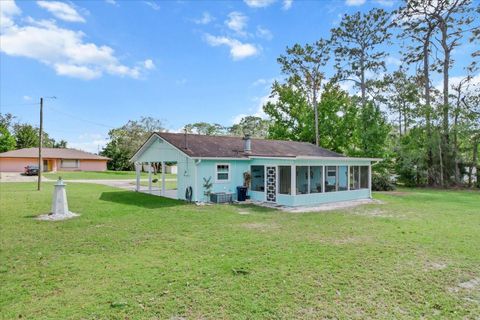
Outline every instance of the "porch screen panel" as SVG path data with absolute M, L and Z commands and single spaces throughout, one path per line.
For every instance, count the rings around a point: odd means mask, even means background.
M 309 190 L 308 185 L 308 179 L 309 179 L 308 175 L 308 171 L 309 167 L 307 166 L 297 166 L 296 169 L 296 182 L 297 194 L 307 194 Z
M 321 193 L 322 191 L 322 182 L 323 176 L 322 178 L 323 167 L 321 166 L 311 166 L 310 169 L 310 193 Z
M 337 191 L 337 167 L 335 166 L 328 166 L 326 167 L 325 186 L 325 192 L 330 192 Z
M 359 166 L 351 166 L 350 169 L 350 190 L 358 190 L 360 187 L 360 171 Z
M 265 170 L 264 166 L 252 166 L 251 169 L 251 190 L 253 191 L 257 191 L 264 192 L 265 190 Z
M 368 166 L 360 166 L 360 188 L 364 189 L 368 189 L 368 179 L 369 181 L 368 172 Z
M 291 194 L 291 166 L 279 166 L 279 193 L 282 194 Z
M 338 166 L 338 191 L 344 191 L 348 190 L 348 166 Z

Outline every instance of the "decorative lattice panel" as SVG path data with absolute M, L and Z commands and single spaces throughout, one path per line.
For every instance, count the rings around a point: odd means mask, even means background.
M 267 181 L 266 186 L 266 200 L 270 202 L 276 202 L 276 167 L 266 167 L 266 177 Z

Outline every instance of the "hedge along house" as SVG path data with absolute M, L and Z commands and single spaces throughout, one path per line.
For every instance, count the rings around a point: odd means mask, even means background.
M 192 201 L 205 202 L 209 200 L 205 194 L 204 179 L 210 179 L 213 184 L 211 189 L 212 193 L 225 193 L 235 194 L 238 186 L 242 186 L 244 182 L 244 173 L 249 171 L 251 178 L 248 194 L 253 201 L 267 202 L 288 206 L 299 206 L 371 198 L 371 166 L 381 159 L 347 157 L 308 143 L 223 136 L 208 136 L 192 134 L 170 133 L 153 133 L 131 159 L 137 166 L 137 191 L 140 191 L 140 165 L 162 162 L 162 168 L 165 168 L 165 162 L 176 162 L 178 169 L 176 199 L 186 199 L 186 191 L 190 186 L 192 193 Z M 165 176 L 162 172 L 162 182 L 161 195 L 165 195 Z M 149 186 L 151 192 L 151 173 Z

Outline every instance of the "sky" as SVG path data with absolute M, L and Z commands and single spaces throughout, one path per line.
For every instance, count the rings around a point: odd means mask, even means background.
M 246 115 L 264 116 L 261 106 L 269 99 L 270 87 L 273 80 L 282 78 L 276 59 L 287 47 L 297 43 L 303 44 L 330 37 L 330 29 L 338 25 L 342 15 L 360 11 L 365 12 L 375 7 L 391 10 L 399 5 L 395 0 L 336 0 L 326 1 L 273 0 L 217 1 L 144 1 L 98 0 L 94 1 L 22 1 L 0 0 L 0 112 L 14 114 L 18 121 L 38 125 L 39 97 L 44 97 L 44 128 L 55 140 L 66 139 L 68 146 L 96 153 L 108 142 L 108 130 L 148 115 L 161 120 L 168 131 L 180 131 L 186 124 L 201 121 L 231 125 Z M 471 48 L 466 44 L 454 52 L 458 62 L 452 72 L 452 76 L 461 77 Z M 399 43 L 384 47 L 391 54 L 385 63 L 392 71 L 400 65 Z M 327 76 L 333 73 L 331 65 L 327 69 Z

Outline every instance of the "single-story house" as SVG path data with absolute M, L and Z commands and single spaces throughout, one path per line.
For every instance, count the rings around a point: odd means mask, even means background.
M 176 162 L 178 169 L 176 199 L 187 199 L 191 192 L 191 200 L 198 202 L 210 201 L 205 194 L 207 190 L 205 180 L 210 180 L 212 184 L 211 192 L 231 194 L 235 197 L 238 186 L 244 185 L 244 173 L 250 176 L 248 194 L 253 201 L 268 202 L 288 206 L 313 205 L 323 203 L 371 198 L 371 166 L 382 159 L 348 157 L 316 146 L 309 143 L 224 136 L 207 136 L 203 135 L 159 132 L 153 133 L 134 155 L 131 160 L 137 165 L 137 190 L 140 190 L 140 180 L 139 169 L 144 163 L 161 162 L 164 168 L 166 162 Z M 165 176 L 162 175 L 161 195 L 165 195 Z
M 93 171 L 105 171 L 107 168 L 107 162 L 109 158 L 82 151 L 74 149 L 64 148 L 42 148 L 43 167 L 43 171 Z M 25 167 L 31 165 L 38 165 L 38 148 L 24 148 L 0 153 L 0 172 L 23 172 Z

